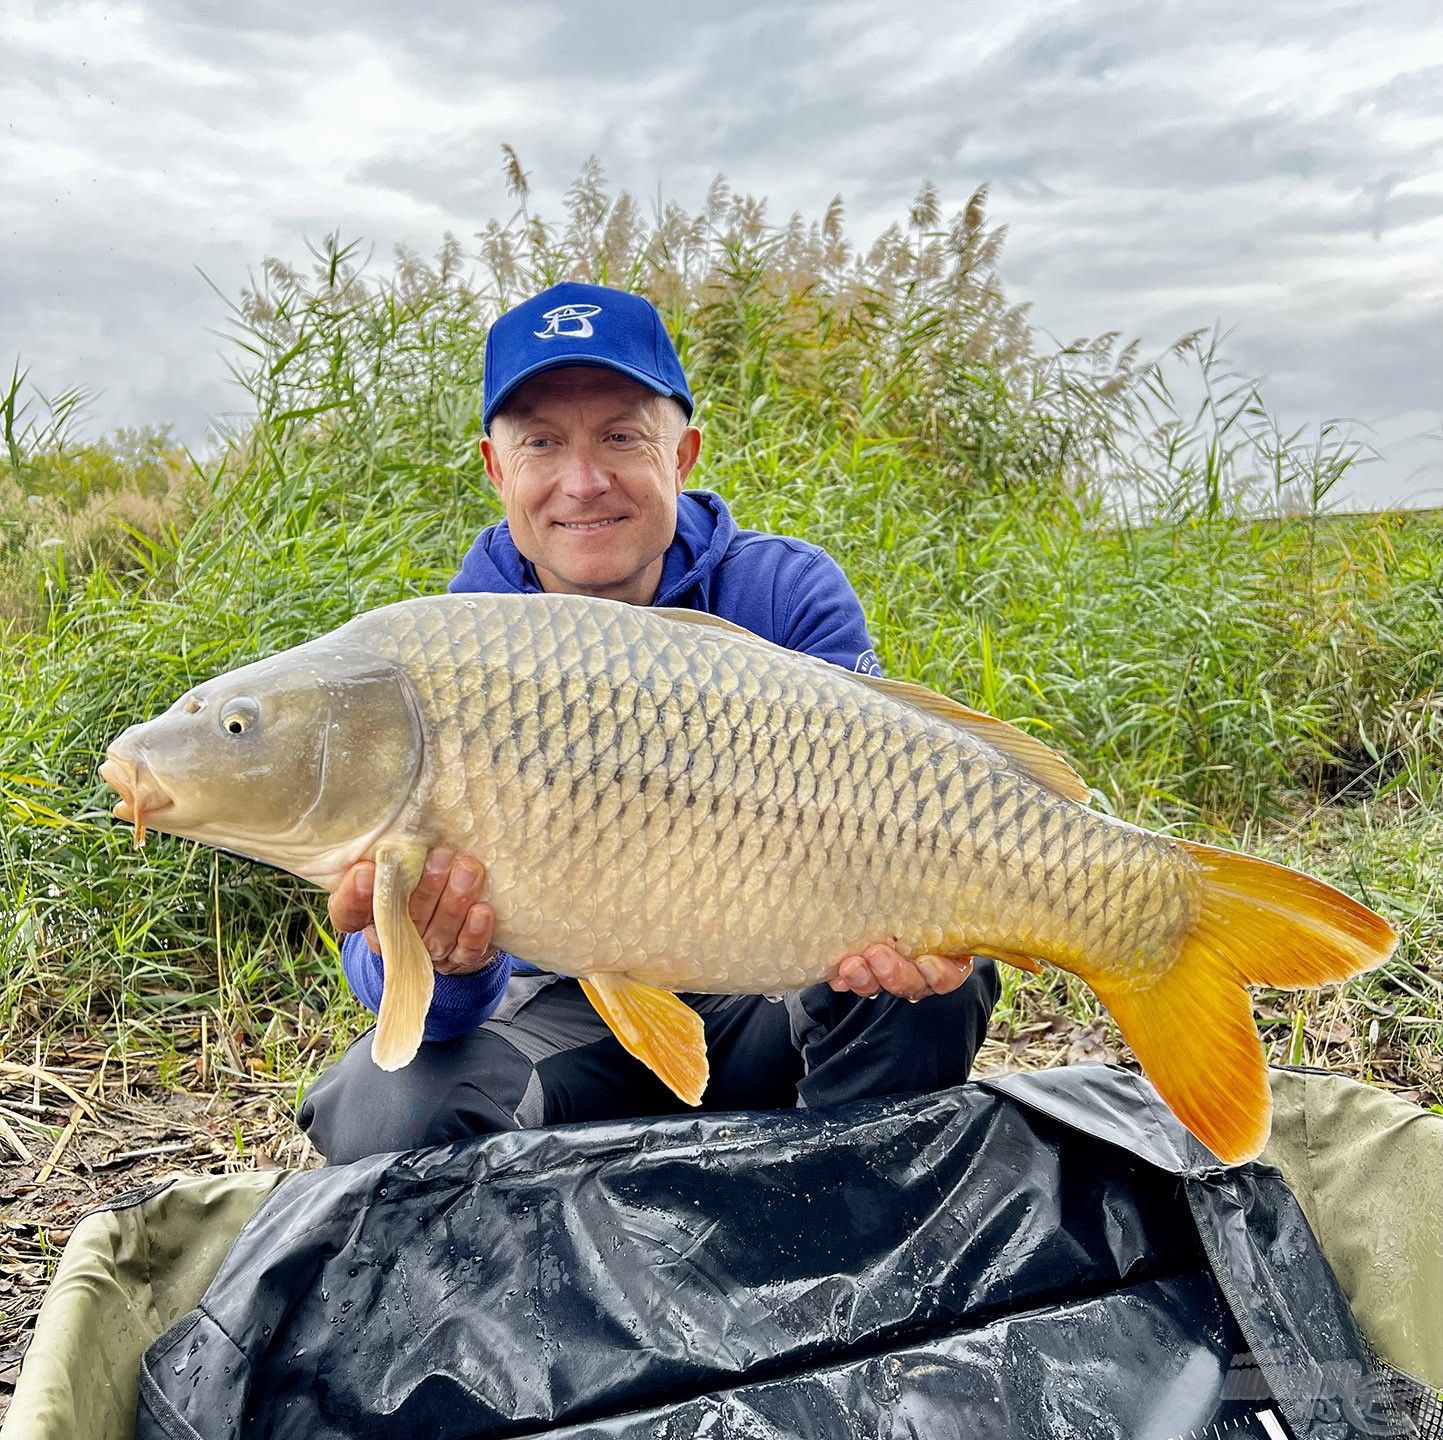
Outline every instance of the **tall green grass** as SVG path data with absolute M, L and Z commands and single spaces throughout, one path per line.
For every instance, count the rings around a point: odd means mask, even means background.
M 0 436 L 5 442 L 5 462 L 0 468 L 0 630 L 42 627 L 51 608 L 64 602 L 76 582 L 91 570 L 116 571 L 126 569 L 134 543 L 169 534 L 188 521 L 209 496 L 209 486 L 164 428 L 124 429 L 101 442 L 74 439 L 87 397 L 75 388 L 45 401 L 23 395 L 24 378 L 17 365 L 0 396 Z
M 1194 334 L 1150 360 L 1116 337 L 1043 347 L 997 277 L 1001 230 L 988 224 L 983 191 L 950 220 L 926 186 L 904 220 L 861 251 L 848 240 L 840 201 L 815 221 L 770 222 L 763 202 L 716 184 L 697 214 L 668 203 L 650 217 L 588 166 L 556 222 L 534 213 L 524 171 L 506 154 L 515 212 L 485 225 L 471 251 L 449 236 L 432 260 L 401 252 L 389 268 L 365 264 L 360 247 L 329 238 L 299 267 L 272 260 L 230 307 L 234 370 L 256 413 L 212 458 L 192 463 L 160 439 L 82 447 L 52 426 L 22 424 L 19 379 L 10 389 L 2 574 L 27 577 L 24 602 L 7 593 L 0 766 L 0 1037 L 10 1050 L 80 1025 L 151 1043 L 203 1007 L 243 1040 L 276 1033 L 272 1017 L 345 1004 L 318 901 L 293 880 L 162 836 L 135 855 L 93 771 L 108 738 L 200 679 L 326 630 L 362 609 L 443 587 L 476 530 L 500 515 L 477 456 L 485 327 L 500 307 L 568 275 L 635 287 L 655 297 L 677 334 L 706 442 L 695 482 L 721 491 L 745 525 L 811 537 L 835 554 L 860 591 L 884 667 L 1017 721 L 1068 751 L 1114 813 L 1160 829 L 1242 842 L 1331 875 L 1399 920 L 1407 938 L 1398 962 L 1360 991 L 1384 1010 L 1372 1045 L 1436 1046 L 1443 1007 L 1433 836 L 1443 734 L 1443 527 L 1438 516 L 1330 517 L 1329 493 L 1362 452 L 1340 431 L 1280 436 L 1254 383 L 1229 375 L 1214 338 Z M 82 561 L 45 559 L 31 516 L 83 516 L 112 471 L 109 493 L 133 493 L 161 510 L 117 518 Z M 288 1071 L 298 1060 L 282 1043 L 270 1062 Z

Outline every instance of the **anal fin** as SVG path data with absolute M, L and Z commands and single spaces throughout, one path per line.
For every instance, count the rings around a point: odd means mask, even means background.
M 581 988 L 625 1050 L 652 1070 L 683 1102 L 694 1106 L 700 1103 L 709 1075 L 703 1019 L 676 995 L 620 974 L 606 973 L 580 978 Z
M 1029 974 L 1042 974 L 1044 965 L 1035 957 L 1022 953 L 996 949 L 984 949 L 978 952 L 1010 965 Z

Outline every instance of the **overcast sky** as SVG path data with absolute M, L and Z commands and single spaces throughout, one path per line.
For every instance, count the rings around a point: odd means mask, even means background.
M 1354 503 L 1443 503 L 1443 9 L 1433 0 L 1078 0 L 931 0 L 734 0 L 703 19 L 681 2 L 380 4 L 375 0 L 145 0 L 129 3 L 0 0 L 0 363 L 20 359 L 43 390 L 81 384 L 98 392 L 91 428 L 169 421 L 187 443 L 200 442 L 209 416 L 238 408 L 217 337 L 225 309 L 196 268 L 233 296 L 265 255 L 297 261 L 327 232 L 431 252 L 448 228 L 464 239 L 512 209 L 501 180 L 499 143 L 517 146 L 546 212 L 593 152 L 614 185 L 696 207 L 715 174 L 770 200 L 772 218 L 819 213 L 841 191 L 853 241 L 869 241 L 905 209 L 924 177 L 937 182 L 949 214 L 984 180 L 992 184 L 991 218 L 1011 226 L 1000 272 L 1012 299 L 1032 302 L 1034 323 L 1062 339 L 1116 328 L 1158 347 L 1199 324 L 1231 327 L 1230 358 L 1258 376 L 1287 424 L 1354 418 L 1385 457 L 1350 480 Z

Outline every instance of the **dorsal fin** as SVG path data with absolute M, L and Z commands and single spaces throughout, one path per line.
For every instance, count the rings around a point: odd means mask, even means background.
M 966 706 L 942 694 L 913 683 L 857 674 L 856 679 L 917 709 L 948 722 L 1002 753 L 1013 766 L 1041 786 L 1065 798 L 1084 804 L 1090 803 L 1091 790 L 1069 763 L 1044 743 L 1007 722 Z
M 1015 768 L 1044 788 L 1077 803 L 1090 803 L 1091 790 L 1068 762 L 1041 741 L 1009 724 L 925 687 L 912 683 L 846 671 L 820 658 L 788 650 L 791 655 L 823 665 L 925 713 L 948 722 L 1004 755 Z M 784 649 L 733 622 L 705 612 L 673 607 L 655 607 L 654 612 L 676 621 L 721 629 L 760 645 Z

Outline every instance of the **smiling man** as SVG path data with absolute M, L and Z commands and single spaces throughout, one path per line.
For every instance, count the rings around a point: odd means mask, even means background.
M 507 518 L 480 533 L 448 588 L 460 592 L 567 593 L 703 611 L 732 621 L 767 639 L 861 673 L 879 674 L 860 602 L 835 561 L 806 540 L 739 529 L 719 495 L 684 488 L 702 444 L 680 360 L 656 310 L 641 296 L 566 282 L 509 311 L 492 327 L 486 350 L 482 454 Z M 306 1094 L 299 1121 L 332 1163 L 507 1129 L 582 1120 L 627 1118 L 675 1112 L 682 1104 L 643 1066 L 624 1052 L 573 980 L 545 973 L 491 945 L 494 915 L 483 899 L 484 858 L 434 851 L 409 906 L 438 972 L 424 1043 L 410 1066 L 389 1074 L 371 1063 L 369 1031 Z M 703 1109 L 811 1107 L 961 1083 L 982 1040 L 999 985 L 992 962 L 911 961 L 881 943 L 837 960 L 832 979 L 774 1004 L 761 996 L 686 996 L 704 1019 L 711 1071 Z M 375 1011 L 384 980 L 371 915 L 372 865 L 352 868 L 329 901 L 347 976 L 359 1000 Z
M 653 603 L 660 585 L 665 556 L 676 534 L 678 497 L 700 449 L 700 435 L 677 400 L 652 394 L 639 383 L 606 369 L 574 366 L 541 373 L 524 383 L 512 406 L 497 415 L 482 448 L 490 478 L 504 501 L 511 541 L 532 566 L 541 590 L 596 596 L 642 605 Z M 580 457 L 578 434 L 587 437 Z

